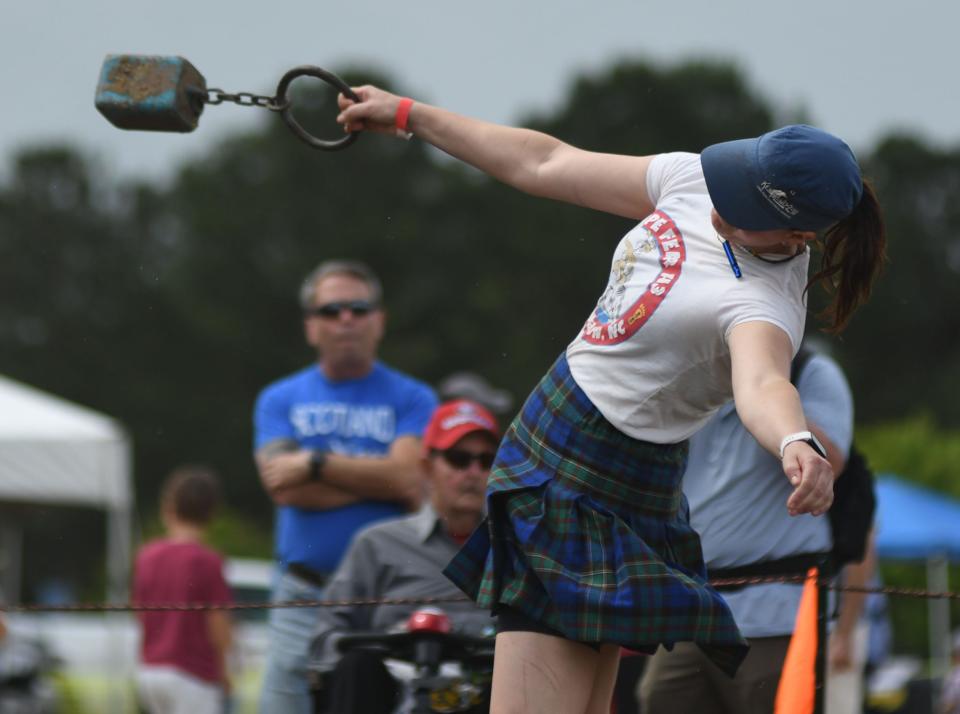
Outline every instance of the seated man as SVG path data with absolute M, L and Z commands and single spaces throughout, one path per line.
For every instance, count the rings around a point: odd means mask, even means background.
M 434 413 L 424 433 L 421 465 L 429 491 L 429 501 L 418 513 L 373 525 L 358 532 L 323 593 L 326 600 L 391 599 L 421 599 L 455 597 L 461 593 L 441 572 L 482 518 L 487 480 L 499 438 L 498 425 L 490 412 L 475 402 L 460 400 L 443 403 Z M 316 671 L 331 672 L 321 694 L 325 712 L 392 713 L 399 700 L 397 683 L 378 656 L 359 651 L 343 658 L 336 647 L 339 638 L 351 632 L 385 632 L 398 629 L 420 605 L 327 606 L 318 609 L 319 627 L 314 646 Z M 453 631 L 479 635 L 492 629 L 490 613 L 465 599 L 440 605 L 450 619 Z

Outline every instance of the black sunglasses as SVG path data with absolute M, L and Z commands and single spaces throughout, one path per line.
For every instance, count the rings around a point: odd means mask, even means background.
M 370 314 L 377 309 L 377 305 L 373 302 L 362 300 L 354 300 L 352 301 L 340 301 L 332 302 L 310 308 L 305 311 L 307 315 L 319 317 L 326 319 L 333 319 L 338 318 L 343 311 L 346 310 L 356 317 L 363 317 Z
M 438 450 L 433 452 L 438 454 L 451 466 L 456 469 L 463 470 L 467 469 L 471 463 L 476 462 L 483 470 L 489 470 L 493 465 L 495 458 L 495 452 L 491 451 L 487 452 L 473 453 L 465 450 L 457 449 L 450 449 L 446 450 Z

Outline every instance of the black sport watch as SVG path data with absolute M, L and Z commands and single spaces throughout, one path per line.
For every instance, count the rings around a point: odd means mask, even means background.
M 310 482 L 319 482 L 322 477 L 322 471 L 327 460 L 327 455 L 325 451 L 315 450 L 311 452 L 308 476 Z

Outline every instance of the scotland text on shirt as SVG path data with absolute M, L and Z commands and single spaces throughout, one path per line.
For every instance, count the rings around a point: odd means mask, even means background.
M 344 403 L 303 403 L 292 406 L 290 414 L 290 419 L 300 439 L 316 436 L 332 436 L 342 438 L 368 438 L 387 444 L 394 440 L 396 431 L 396 417 L 394 408 L 386 405 L 352 405 Z

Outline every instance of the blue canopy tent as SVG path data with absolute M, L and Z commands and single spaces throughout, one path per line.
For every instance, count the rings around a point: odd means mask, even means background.
M 933 555 L 944 557 L 953 562 L 960 562 L 960 503 L 946 495 L 911 483 L 891 474 L 882 474 L 877 481 L 877 520 L 878 526 L 877 545 L 879 556 L 891 559 L 925 559 Z
M 960 562 L 960 502 L 944 494 L 909 482 L 893 474 L 881 474 L 877 480 L 877 538 L 876 542 L 878 555 L 881 559 L 906 560 L 925 560 L 927 565 L 927 586 L 929 590 L 943 592 L 949 590 L 948 573 L 948 562 Z M 929 600 L 928 613 L 929 640 L 934 673 L 942 673 L 949 665 L 950 641 L 949 600 L 943 598 Z

